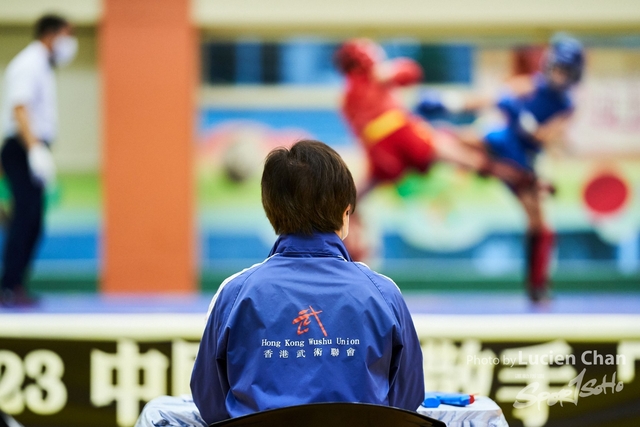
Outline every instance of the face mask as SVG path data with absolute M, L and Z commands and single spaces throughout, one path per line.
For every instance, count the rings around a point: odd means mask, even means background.
M 56 38 L 53 43 L 53 59 L 56 66 L 62 67 L 67 65 L 74 59 L 77 52 L 78 47 L 78 43 L 77 38 L 67 35 L 61 35 Z

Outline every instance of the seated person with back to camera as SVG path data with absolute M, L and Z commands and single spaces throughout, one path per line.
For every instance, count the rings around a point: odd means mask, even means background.
M 324 143 L 304 139 L 289 148 L 274 149 L 266 158 L 262 180 L 262 203 L 269 221 L 279 236 L 266 260 L 234 275 L 223 282 L 213 299 L 191 378 L 193 399 L 205 422 L 209 423 L 265 410 L 310 403 L 331 402 L 357 402 L 392 406 L 415 411 L 424 398 L 424 386 L 422 352 L 411 317 L 400 291 L 392 280 L 371 270 L 363 264 L 352 261 L 342 241 L 348 235 L 349 217 L 356 205 L 356 189 L 350 172 L 338 153 Z

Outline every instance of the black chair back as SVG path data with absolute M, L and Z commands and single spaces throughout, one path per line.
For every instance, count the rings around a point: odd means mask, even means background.
M 445 423 L 414 412 L 392 407 L 360 403 L 314 403 L 269 410 L 218 422 L 210 425 L 210 427 L 294 427 L 298 426 L 305 427 L 446 427 Z

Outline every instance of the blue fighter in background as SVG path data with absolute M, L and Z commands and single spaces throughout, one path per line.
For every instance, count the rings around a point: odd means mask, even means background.
M 570 90 L 581 81 L 585 64 L 584 48 L 579 41 L 565 34 L 553 36 L 545 53 L 541 71 L 532 75 L 522 75 L 511 78 L 504 93 L 497 98 L 489 99 L 477 96 L 464 97 L 458 94 L 428 92 L 422 98 L 416 109 L 419 114 L 431 120 L 444 114 L 474 111 L 492 106 L 498 108 L 505 117 L 505 124 L 483 135 L 476 132 L 461 131 L 455 133 L 460 140 L 531 173 L 532 179 L 524 185 L 510 188 L 523 207 L 528 219 L 528 227 L 526 239 L 527 267 L 527 290 L 533 303 L 548 299 L 548 268 L 554 244 L 554 234 L 545 219 L 541 206 L 541 191 L 545 189 L 536 177 L 534 167 L 536 157 L 543 150 L 563 138 L 574 107 Z M 552 186 L 547 186 L 546 190 L 554 191 Z

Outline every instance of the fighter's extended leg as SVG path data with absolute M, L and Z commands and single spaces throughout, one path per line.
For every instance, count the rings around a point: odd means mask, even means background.
M 537 186 L 531 186 L 527 188 L 520 189 L 517 194 L 519 200 L 523 206 L 527 215 L 529 223 L 526 238 L 526 274 L 527 288 L 530 299 L 534 302 L 541 302 L 549 298 L 548 277 L 548 271 L 555 240 L 553 231 L 548 228 L 545 224 L 540 201 L 540 197 Z
M 433 132 L 432 141 L 432 145 L 437 159 L 456 164 L 478 172 L 485 167 L 487 160 L 487 155 L 481 146 L 475 146 L 462 142 L 454 132 L 449 130 L 438 130 Z
M 439 131 L 434 133 L 433 144 L 438 159 L 457 164 L 477 172 L 483 175 L 490 175 L 500 179 L 508 184 L 513 188 L 517 189 L 530 186 L 534 181 L 534 176 L 529 172 L 510 163 L 491 158 L 488 154 L 482 141 L 478 138 L 474 139 L 470 133 L 465 133 L 455 134 L 449 131 Z

